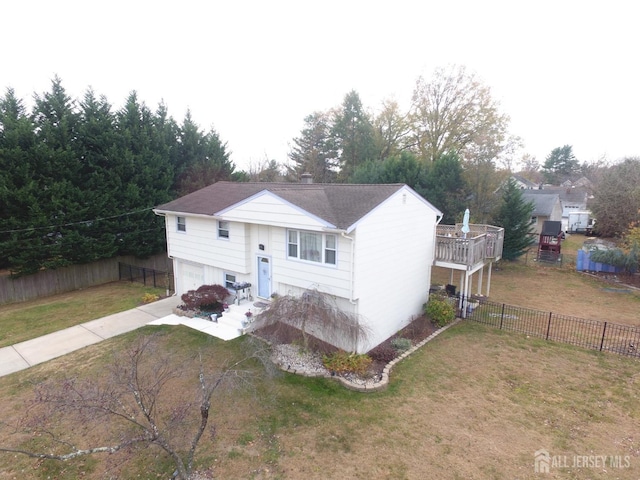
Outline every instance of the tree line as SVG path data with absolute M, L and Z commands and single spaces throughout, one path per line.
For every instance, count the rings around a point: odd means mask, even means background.
M 52 82 L 51 91 L 34 95 L 34 104 L 30 111 L 10 88 L 0 102 L 0 269 L 9 269 L 16 275 L 32 273 L 44 268 L 52 268 L 130 254 L 143 258 L 165 250 L 164 222 L 151 211 L 153 207 L 217 181 L 231 179 L 237 174 L 226 145 L 214 130 L 203 132 L 194 122 L 188 112 L 180 125 L 170 116 L 162 103 L 154 112 L 139 100 L 135 92 L 131 93 L 120 110 L 115 110 L 106 98 L 88 89 L 81 100 L 75 101 L 66 92 L 57 76 Z
M 466 207 L 470 209 L 473 223 L 491 223 L 501 226 L 529 221 L 515 191 L 507 195 L 522 218 L 503 219 L 505 199 L 500 193 L 517 162 L 523 167 L 519 173 L 533 182 L 557 184 L 584 174 L 595 182 L 593 207 L 603 234 L 623 235 L 633 221 L 637 223 L 640 205 L 632 185 L 639 160 L 629 159 L 619 167 L 601 162 L 580 165 L 569 144 L 553 150 L 542 165 L 528 154 L 517 158 L 520 140 L 508 132 L 509 117 L 501 112 L 488 87 L 462 66 L 437 69 L 431 78 L 419 77 L 406 112 L 393 100 L 384 101 L 376 113 L 364 107 L 356 90 L 346 94 L 341 105 L 326 111 L 316 111 L 304 118 L 300 134 L 293 139 L 287 161 L 268 160 L 246 171 L 237 171 L 228 149 L 215 130 L 202 131 L 188 112 L 180 124 L 170 117 L 163 103 L 153 112 L 132 92 L 118 111 L 105 98 L 88 89 L 80 100 L 71 99 L 56 76 L 49 92 L 34 95 L 34 106 L 29 110 L 10 88 L 0 102 L 0 268 L 19 275 L 61 266 L 129 254 L 145 257 L 165 250 L 164 222 L 150 211 L 155 206 L 220 180 L 298 181 L 303 173 L 310 173 L 316 183 L 406 183 L 443 212 L 443 225 L 460 221 Z

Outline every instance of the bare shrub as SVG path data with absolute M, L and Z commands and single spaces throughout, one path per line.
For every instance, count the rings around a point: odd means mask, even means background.
M 261 313 L 258 317 L 262 325 L 276 327 L 282 325 L 293 326 L 301 331 L 303 342 L 303 347 L 308 350 L 310 346 L 311 337 L 315 336 L 328 343 L 346 350 L 357 351 L 360 342 L 365 342 L 369 334 L 368 328 L 360 322 L 358 316 L 344 311 L 339 308 L 331 297 L 314 289 L 304 291 L 299 297 L 289 295 L 276 297 L 268 309 Z

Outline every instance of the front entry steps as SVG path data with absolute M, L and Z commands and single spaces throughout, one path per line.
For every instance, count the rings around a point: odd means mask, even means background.
M 174 314 L 150 322 L 149 325 L 184 325 L 220 339 L 227 341 L 238 337 L 252 330 L 254 318 L 265 309 L 261 306 L 267 302 L 255 302 L 255 305 L 245 302 L 238 305 L 229 305 L 229 309 L 214 321 L 209 319 L 195 317 L 191 318 Z M 252 312 L 248 322 L 247 312 Z

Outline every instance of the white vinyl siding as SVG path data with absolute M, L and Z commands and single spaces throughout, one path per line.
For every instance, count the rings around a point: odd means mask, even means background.
M 194 216 L 188 218 L 188 235 L 173 229 L 167 229 L 167 238 L 168 254 L 172 257 L 199 264 L 215 266 L 224 270 L 241 274 L 248 274 L 251 268 L 250 243 L 249 229 L 247 225 L 229 222 L 229 239 L 218 238 L 218 225 L 217 220 Z M 167 217 L 167 221 L 175 225 L 176 217 L 171 218 Z M 222 274 L 218 274 L 218 284 Z
M 288 240 L 287 251 L 288 258 L 297 259 L 312 262 L 332 265 L 336 265 L 336 235 L 294 230 L 287 230 L 287 236 Z

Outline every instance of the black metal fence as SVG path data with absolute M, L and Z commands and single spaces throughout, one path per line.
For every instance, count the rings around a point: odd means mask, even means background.
M 120 262 L 118 263 L 119 271 L 119 279 L 134 282 L 142 283 L 146 286 L 151 286 L 159 288 L 164 288 L 174 291 L 173 273 L 146 268 Z
M 485 299 L 475 300 L 471 298 L 463 302 L 467 319 L 501 329 L 525 334 L 551 341 L 559 342 L 600 351 L 606 351 L 633 357 L 640 358 L 640 327 L 586 319 L 492 302 Z

